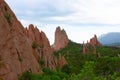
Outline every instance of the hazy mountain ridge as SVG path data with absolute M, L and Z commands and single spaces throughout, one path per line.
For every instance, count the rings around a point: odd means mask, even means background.
M 120 33 L 118 32 L 112 32 L 102 35 L 98 38 L 100 42 L 104 45 L 113 46 L 120 46 Z

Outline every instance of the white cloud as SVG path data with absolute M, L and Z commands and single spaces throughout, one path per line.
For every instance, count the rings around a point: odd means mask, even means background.
M 19 9 L 20 14 L 24 15 L 26 16 L 27 14 L 40 16 L 44 19 L 43 15 L 39 14 L 37 14 L 37 12 L 42 11 L 47 15 L 50 20 L 49 21 L 53 20 L 54 21 L 62 21 L 60 22 L 68 21 L 70 23 L 90 23 L 107 24 L 120 24 L 120 6 L 120 1 L 118 0 L 74 0 L 76 1 L 70 0 L 50 0 L 52 1 L 46 0 L 15 0 L 5 0 L 12 6 L 15 11 Z M 47 10 L 50 11 L 51 9 L 55 10 L 53 12 L 57 14 L 59 15 L 57 16 L 52 15 L 52 17 Z M 65 12 L 69 14 L 65 15 L 64 16 L 64 11 Z M 62 12 L 63 14 L 62 16 L 59 16 Z M 56 9 L 56 13 L 55 11 Z
M 73 23 L 93 23 L 97 24 L 95 23 L 100 24 L 120 24 L 120 10 L 119 12 L 120 8 L 120 5 L 117 4 L 120 4 L 120 1 L 118 0 L 98 0 L 100 1 L 96 0 L 76 0 L 76 3 L 75 0 L 73 3 L 72 1 L 71 8 L 72 9 L 74 9 L 74 13 L 69 14 L 65 16 L 54 16 L 50 18 L 51 20 L 62 21 L 67 21 Z
M 119 32 L 120 30 L 119 25 L 120 27 L 120 0 L 6 0 L 12 8 L 15 13 L 20 20 L 24 26 L 26 26 L 32 23 L 40 28 L 40 30 L 42 29 L 47 35 L 51 42 L 52 44 L 54 40 L 54 32 L 57 25 L 62 26 L 66 31 L 67 32 L 70 39 L 77 42 L 82 42 L 88 40 L 95 34 L 99 35 L 98 36 L 104 33 L 111 32 Z M 82 25 L 83 24 L 85 25 Z M 40 27 L 41 26 L 43 27 Z

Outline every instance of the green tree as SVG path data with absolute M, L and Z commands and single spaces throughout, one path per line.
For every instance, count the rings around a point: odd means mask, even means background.
M 82 80 L 98 80 L 98 77 L 96 77 L 93 71 L 94 68 L 92 67 L 94 67 L 96 63 L 93 61 L 87 61 L 83 67 L 79 75 L 78 76 L 79 79 Z

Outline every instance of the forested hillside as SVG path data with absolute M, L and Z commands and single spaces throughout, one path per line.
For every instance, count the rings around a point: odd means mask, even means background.
M 49 68 L 43 68 L 44 74 L 40 76 L 40 75 L 31 74 L 28 72 L 24 73 L 20 78 L 20 80 L 25 80 L 25 78 L 29 78 L 33 80 L 120 80 L 120 58 L 119 53 L 120 55 L 120 49 L 115 47 L 107 47 L 105 46 L 101 47 L 97 47 L 96 52 L 96 54 L 92 54 L 94 53 L 91 51 L 89 53 L 85 54 L 83 54 L 82 49 L 82 44 L 78 44 L 71 41 L 70 41 L 67 47 L 56 52 L 53 54 L 57 57 L 55 58 L 59 57 L 59 55 L 64 55 L 67 61 L 67 65 L 64 65 L 62 69 L 59 69 L 59 68 L 55 71 L 50 70 Z

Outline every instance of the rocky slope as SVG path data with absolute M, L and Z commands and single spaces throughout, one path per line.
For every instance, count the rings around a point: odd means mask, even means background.
M 30 71 L 31 73 L 35 73 L 42 74 L 42 68 L 46 68 L 47 67 L 51 69 L 55 70 L 57 65 L 61 65 L 60 67 L 64 65 L 65 63 L 65 58 L 61 56 L 60 55 L 60 59 L 56 59 L 53 54 L 53 50 L 51 47 L 48 39 L 43 31 L 39 31 L 37 27 L 34 27 L 31 23 L 28 28 L 24 28 L 21 24 L 17 19 L 15 15 L 11 10 L 4 0 L 0 0 L 0 36 L 0 80 L 18 80 L 18 78 L 22 73 L 26 71 Z
M 26 27 L 25 32 L 26 36 L 27 35 L 29 42 L 30 45 L 32 45 L 33 49 L 34 47 L 33 52 L 38 62 L 39 60 L 41 62 L 42 60 L 43 64 L 41 66 L 45 67 L 49 67 L 51 69 L 55 69 L 55 68 L 57 64 L 55 57 L 54 59 L 53 51 L 51 47 L 48 39 L 43 31 L 40 32 L 37 27 L 34 27 L 31 23 L 28 28 L 28 30 Z
M 58 65 L 61 69 L 66 63 L 67 65 L 67 62 L 64 56 L 65 55 L 59 55 L 57 60 L 53 53 L 60 50 L 60 49 L 64 48 L 69 44 L 69 40 L 67 35 L 64 29 L 60 30 L 62 29 L 59 27 L 56 28 L 55 35 L 55 42 L 51 49 L 51 47 L 48 39 L 43 31 L 39 31 L 39 29 L 31 24 L 27 27 L 29 28 L 24 28 L 20 22 L 17 19 L 15 15 L 11 10 L 4 0 L 0 0 L 0 40 L 0 80 L 18 80 L 18 78 L 23 72 L 28 71 L 32 73 L 42 74 L 43 73 L 42 70 L 44 68 L 49 68 L 55 70 Z M 96 46 L 102 46 L 98 40 L 97 39 L 96 34 L 87 44 L 83 44 L 83 53 L 88 53 L 89 51 L 89 46 L 92 46 L 93 48 L 93 52 L 96 53 Z
M 5 2 L 4 0 L 0 0 L 0 18 L 1 16 L 0 21 L 0 79 L 5 80 L 17 80 L 19 75 L 25 71 L 28 70 L 32 72 L 33 73 L 42 73 L 42 72 L 38 63 L 34 55 L 33 54 L 33 50 L 31 46 L 31 44 L 29 44 L 30 40 L 28 38 L 25 34 L 24 28 L 23 27 L 20 22 L 19 22 L 14 14 Z
M 66 47 L 68 45 L 69 41 L 68 37 L 64 29 L 60 30 L 62 29 L 58 26 L 56 29 L 55 34 L 55 41 L 53 47 L 55 52 L 56 51 L 57 51 L 61 49 Z

